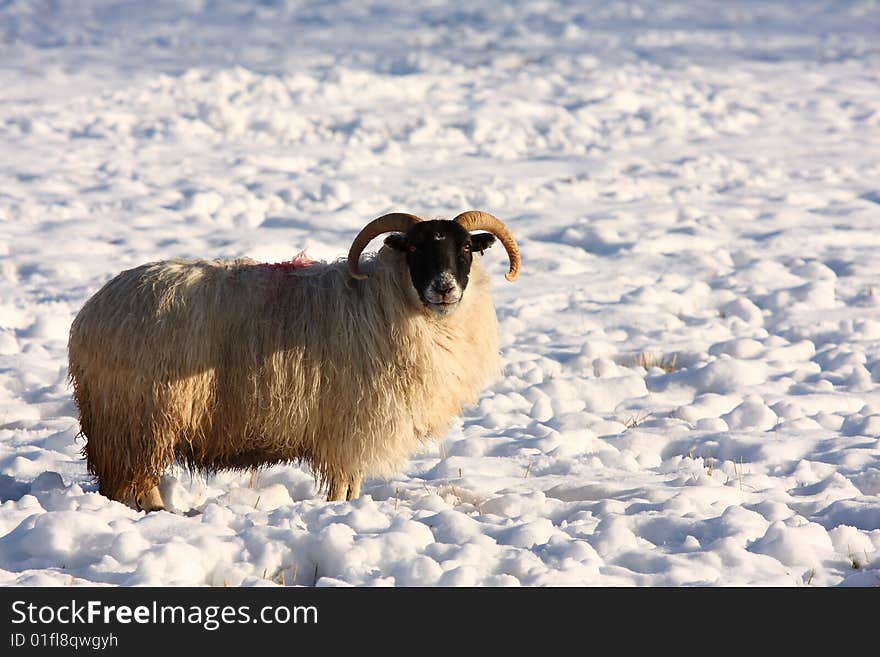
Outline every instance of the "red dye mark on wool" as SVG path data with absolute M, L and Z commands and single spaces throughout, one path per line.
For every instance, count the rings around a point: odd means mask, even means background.
M 316 263 L 316 262 L 306 255 L 304 250 L 300 252 L 290 260 L 276 263 L 263 263 L 270 269 L 285 271 L 292 271 L 310 266 Z

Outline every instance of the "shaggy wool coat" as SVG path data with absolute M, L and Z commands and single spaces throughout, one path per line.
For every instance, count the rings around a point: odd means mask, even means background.
M 246 468 L 290 461 L 307 461 L 321 486 L 348 482 L 365 475 L 391 475 L 426 440 L 441 435 L 466 404 L 471 404 L 498 371 L 498 337 L 489 279 L 475 258 L 460 307 L 450 316 L 436 316 L 423 308 L 412 285 L 404 256 L 385 246 L 374 260 L 364 262 L 367 280 L 352 280 L 343 261 L 297 268 L 271 266 L 248 260 L 174 260 L 147 264 L 118 274 L 86 303 L 72 324 L 69 342 L 69 373 L 80 418 L 88 467 L 104 495 L 122 501 L 149 491 L 175 460 L 199 471 Z

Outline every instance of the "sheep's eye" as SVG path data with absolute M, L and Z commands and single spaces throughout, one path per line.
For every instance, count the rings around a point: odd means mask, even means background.
M 471 247 L 469 244 L 465 244 L 462 248 L 462 252 L 464 253 L 468 253 L 471 251 Z
M 417 251 L 417 247 L 414 245 L 410 245 L 408 248 L 408 249 L 410 253 L 414 253 Z

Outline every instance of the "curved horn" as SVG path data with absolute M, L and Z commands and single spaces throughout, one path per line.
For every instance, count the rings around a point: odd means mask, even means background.
M 454 221 L 468 231 L 485 230 L 495 235 L 506 249 L 510 261 L 509 271 L 504 277 L 509 281 L 514 281 L 518 276 L 521 264 L 521 259 L 518 245 L 512 234 L 505 224 L 491 214 L 480 211 L 466 211 L 457 216 Z
M 372 221 L 365 226 L 356 237 L 350 248 L 348 256 L 348 267 L 350 275 L 356 279 L 366 279 L 367 275 L 361 273 L 359 269 L 359 257 L 363 250 L 372 239 L 381 234 L 389 232 L 406 232 L 417 223 L 421 221 L 420 217 L 405 213 L 391 213 L 382 216 Z

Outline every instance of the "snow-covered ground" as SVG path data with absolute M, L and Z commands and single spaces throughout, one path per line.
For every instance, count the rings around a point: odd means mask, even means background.
M 406 2 L 44 1 L 2 0 L 0 4 L 0 584 L 374 585 L 880 585 L 880 32 L 878 2 Z M 351 503 L 324 503 L 307 469 L 291 466 L 205 478 L 175 470 L 161 484 L 174 512 L 140 513 L 98 495 L 81 459 L 76 412 L 66 382 L 66 337 L 71 320 L 86 299 L 116 272 L 147 261 L 172 257 L 248 256 L 279 262 L 306 248 L 313 258 L 337 258 L 364 222 L 392 209 L 448 217 L 471 207 L 491 211 L 512 226 L 523 251 L 524 271 L 515 285 L 503 280 L 505 257 L 495 248 L 483 260 L 495 277 L 504 373 L 433 449 L 415 456 L 394 479 L 366 481 L 363 498 Z

